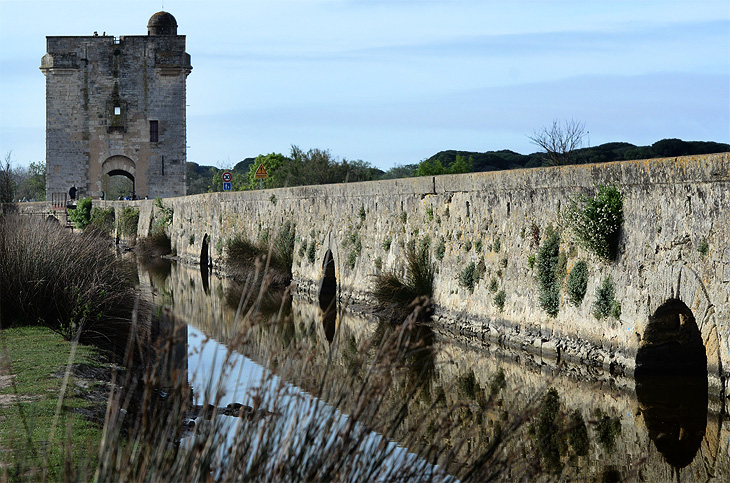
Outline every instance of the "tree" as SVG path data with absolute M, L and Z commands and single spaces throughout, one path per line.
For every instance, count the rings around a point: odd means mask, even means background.
M 533 133 L 533 136 L 528 136 L 532 143 L 538 146 L 546 152 L 548 165 L 566 165 L 574 163 L 574 151 L 582 146 L 582 141 L 586 134 L 585 123 L 571 119 L 570 121 L 565 121 L 561 124 L 558 120 L 553 120 L 551 127 L 543 126 L 540 130 Z
M 45 163 L 39 162 L 31 162 L 28 168 L 15 169 L 13 174 L 16 182 L 17 189 L 15 197 L 18 199 L 26 199 L 30 201 L 42 201 L 46 199 L 46 192 L 45 188 L 46 180 L 46 168 Z
M 285 186 L 286 179 L 282 168 L 290 159 L 279 153 L 271 153 L 266 155 L 260 155 L 255 158 L 254 162 L 250 164 L 248 173 L 247 173 L 245 182 L 242 187 L 246 189 L 258 189 L 262 183 L 264 188 L 273 188 Z M 255 178 L 255 173 L 260 165 L 264 166 L 268 177 L 261 183 L 260 180 Z
M 4 160 L 0 165 L 0 203 L 10 203 L 14 200 L 15 186 L 15 182 L 13 179 L 13 170 L 11 166 L 11 152 L 8 152 Z

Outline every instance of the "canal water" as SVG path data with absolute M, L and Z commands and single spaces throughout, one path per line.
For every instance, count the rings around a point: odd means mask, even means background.
M 544 478 L 601 481 L 730 481 L 730 430 L 722 401 L 707 398 L 707 381 L 694 378 L 650 379 L 641 382 L 588 367 L 551 360 L 489 342 L 463 340 L 444 329 L 425 324 L 401 328 L 348 309 L 324 310 L 317 304 L 295 298 L 287 300 L 256 293 L 204 270 L 170 262 L 157 262 L 152 266 L 140 266 L 141 291 L 170 319 L 183 323 L 188 356 L 185 363 L 196 406 L 210 404 L 223 409 L 240 403 L 265 418 L 286 413 L 285 421 L 298 421 L 280 432 L 295 439 L 300 427 L 318 427 L 302 423 L 315 404 L 320 410 L 313 412 L 323 421 L 322 438 L 337 438 L 331 429 L 354 424 L 365 446 L 390 448 L 381 464 L 393 466 L 424 460 L 436 465 L 429 470 L 467 478 L 487 458 L 496 478 L 526 478 L 538 467 Z M 229 418 L 230 431 L 224 439 L 235 447 L 237 418 Z M 382 356 L 389 350 L 399 353 L 397 361 Z M 332 448 L 332 441 L 323 441 L 322 447 Z M 369 474 L 364 462 L 361 475 Z

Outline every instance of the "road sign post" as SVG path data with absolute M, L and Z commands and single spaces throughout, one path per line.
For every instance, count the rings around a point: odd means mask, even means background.
M 227 171 L 225 171 L 222 175 L 223 184 L 223 188 L 226 192 L 231 190 L 231 184 L 232 176 L 231 172 Z
M 255 179 L 259 179 L 260 181 L 260 188 L 262 191 L 263 187 L 263 180 L 267 178 L 268 176 L 267 172 L 263 164 L 260 164 L 255 174 Z

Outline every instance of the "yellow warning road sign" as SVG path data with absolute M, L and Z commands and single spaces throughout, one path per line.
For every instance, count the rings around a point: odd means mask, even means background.
M 255 179 L 265 179 L 269 176 L 268 175 L 265 168 L 263 164 L 260 164 L 255 174 Z

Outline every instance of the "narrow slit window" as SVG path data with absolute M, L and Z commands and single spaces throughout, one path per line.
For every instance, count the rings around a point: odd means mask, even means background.
M 159 140 L 159 125 L 157 120 L 151 120 L 150 123 L 150 142 L 158 142 Z
M 114 115 L 116 116 L 120 116 L 121 114 L 121 107 L 119 105 L 115 105 L 114 108 Z

